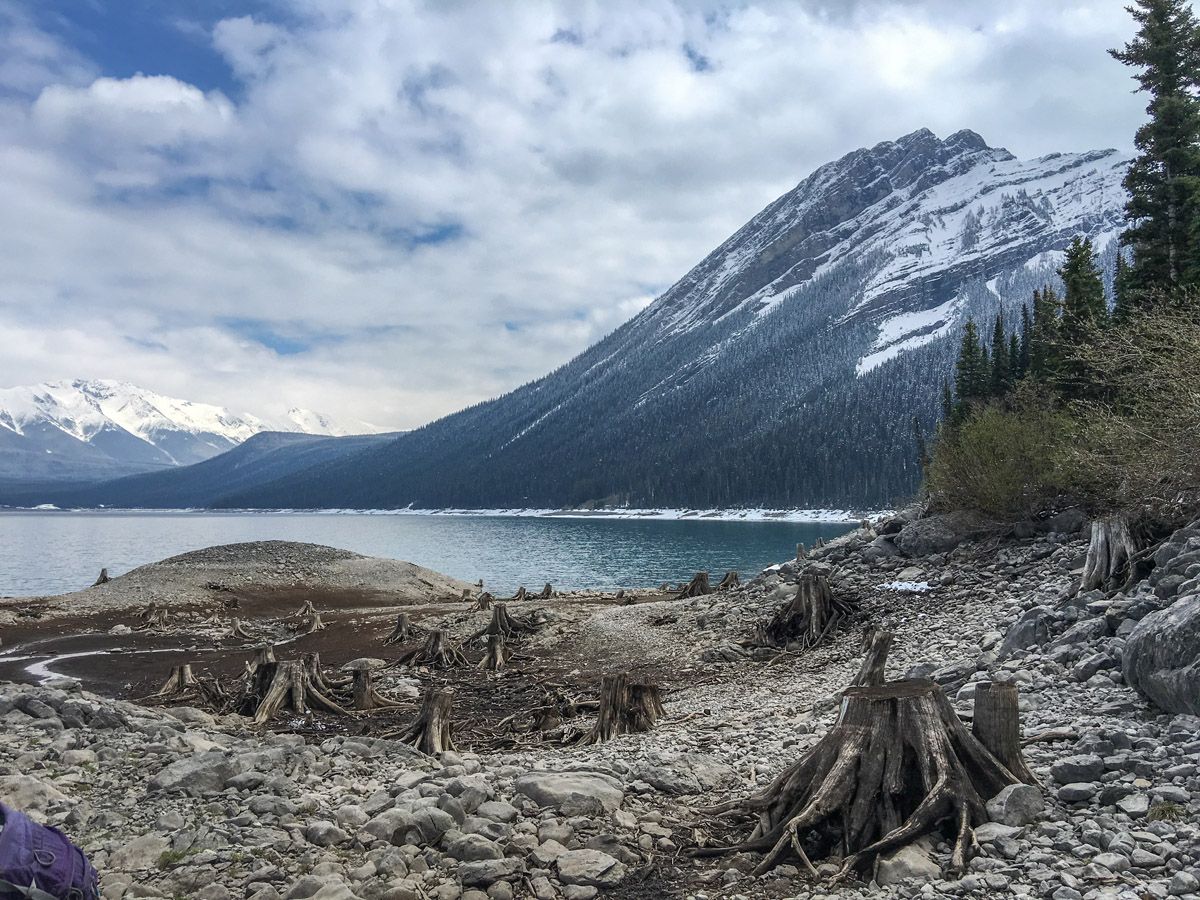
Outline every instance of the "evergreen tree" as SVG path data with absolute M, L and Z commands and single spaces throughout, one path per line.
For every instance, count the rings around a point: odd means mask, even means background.
M 965 325 L 958 359 L 956 363 L 955 384 L 955 392 L 960 408 L 965 404 L 985 398 L 990 392 L 991 381 L 990 364 L 987 354 L 980 342 L 977 328 L 973 319 L 968 319 Z
M 1200 103 L 1196 95 L 1200 87 L 1200 28 L 1187 0 L 1137 0 L 1129 10 L 1139 26 L 1138 35 L 1122 49 L 1109 51 L 1117 60 L 1139 70 L 1135 77 L 1139 90 L 1149 94 L 1148 121 L 1134 136 L 1138 154 L 1124 178 L 1130 197 L 1125 209 L 1129 225 L 1121 241 L 1133 251 L 1128 280 L 1129 300 L 1136 305 L 1144 304 L 1153 290 L 1200 283 L 1200 223 L 1195 222 L 1200 199 Z
M 948 380 L 943 379 L 941 408 L 942 412 L 942 421 L 948 423 L 954 418 L 954 405 L 952 391 Z
M 1009 335 L 1009 346 L 1008 350 L 1009 362 L 1009 383 L 1010 389 L 1021 378 L 1024 376 L 1021 360 L 1021 343 L 1016 332 Z
M 991 359 L 990 392 L 993 397 L 1002 397 L 1007 394 L 1011 386 L 1011 373 L 1008 349 L 1002 313 L 997 313 L 994 322 L 991 343 Z
M 1117 253 L 1113 283 L 1114 305 L 1111 315 L 1111 321 L 1115 324 L 1119 325 L 1128 321 L 1131 311 L 1131 297 L 1132 293 L 1130 269 L 1123 252 Z
M 1058 367 L 1057 346 L 1060 322 L 1059 317 L 1061 306 L 1058 296 L 1052 288 L 1048 287 L 1034 293 L 1032 318 L 1029 341 L 1029 374 L 1034 380 L 1045 383 L 1052 381 L 1056 374 Z
M 1068 247 L 1064 264 L 1058 271 L 1064 283 L 1063 311 L 1062 315 L 1063 339 L 1069 342 L 1076 340 L 1087 327 L 1100 324 L 1107 319 L 1107 303 L 1101 274 L 1096 265 L 1094 250 L 1091 240 L 1076 236 Z
M 1019 355 L 1018 378 L 1024 378 L 1029 374 L 1031 357 L 1030 358 L 1032 326 L 1032 320 L 1028 304 L 1023 304 L 1021 311 L 1020 344 Z

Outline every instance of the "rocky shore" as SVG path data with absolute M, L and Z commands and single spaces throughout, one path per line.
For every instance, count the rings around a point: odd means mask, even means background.
M 1150 576 L 1125 590 L 1076 592 L 1088 542 L 1083 518 L 1069 515 L 1016 538 L 963 521 L 901 517 L 830 543 L 803 560 L 776 565 L 736 589 L 680 600 L 648 595 L 631 604 L 564 598 L 548 607 L 554 625 L 530 640 L 530 651 L 567 681 L 589 663 L 599 672 L 644 666 L 663 683 L 665 716 L 653 730 L 589 747 L 546 740 L 495 749 L 464 728 L 457 750 L 430 758 L 383 734 L 370 717 L 344 722 L 317 716 L 300 728 L 254 729 L 246 718 L 188 707 L 156 708 L 86 692 L 76 681 L 0 685 L 0 799 L 64 829 L 84 847 L 101 872 L 105 898 L 165 897 L 350 900 L 554 898 L 923 897 L 1200 898 L 1200 737 L 1196 661 L 1183 658 L 1195 645 L 1200 586 L 1200 528 L 1184 529 L 1157 550 Z M 754 877 L 757 853 L 694 859 L 688 850 L 729 841 L 730 835 L 703 808 L 760 789 L 818 740 L 835 721 L 839 697 L 862 659 L 861 635 L 867 624 L 896 633 L 888 675 L 927 675 L 943 687 L 961 715 L 970 716 L 977 683 L 1011 680 L 1019 689 L 1025 756 L 1039 786 L 988 803 L 992 821 L 975 829 L 980 849 L 962 878 L 942 877 L 950 846 L 935 836 L 881 860 L 869 883 L 814 881 L 791 863 Z M 793 595 L 801 572 L 825 574 L 834 593 L 857 603 L 856 620 L 810 652 L 747 648 L 746 635 Z M 427 615 L 462 637 L 481 620 L 440 606 Z M 360 656 L 381 655 L 378 637 L 360 625 Z

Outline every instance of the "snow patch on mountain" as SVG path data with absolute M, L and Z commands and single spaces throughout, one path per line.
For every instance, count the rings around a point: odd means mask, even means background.
M 955 298 L 931 309 L 895 315 L 881 322 L 878 327 L 878 334 L 871 348 L 872 352 L 860 359 L 856 366 L 856 374 L 860 376 L 904 352 L 927 344 L 949 333 L 956 319 L 956 315 L 962 304 L 961 298 Z

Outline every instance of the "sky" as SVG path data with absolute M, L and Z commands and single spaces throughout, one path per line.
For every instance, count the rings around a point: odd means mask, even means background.
M 1111 147 L 1129 151 L 1145 106 L 1126 70 L 1104 52 L 1130 38 L 1132 22 L 1117 0 L 753 0 L 749 2 L 456 0 L 0 0 L 0 387 L 79 377 L 128 380 L 166 394 L 273 416 L 294 405 L 392 428 L 411 428 L 513 388 L 559 366 L 642 309 L 754 214 L 821 164 L 926 126 L 942 137 L 966 127 L 1021 157 Z

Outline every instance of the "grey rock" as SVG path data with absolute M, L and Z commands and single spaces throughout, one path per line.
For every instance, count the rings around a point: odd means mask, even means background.
M 998 794 L 987 802 L 986 806 L 989 817 L 992 822 L 1007 826 L 1020 827 L 1034 822 L 1044 809 L 1044 800 L 1040 790 L 1034 786 L 1022 784 L 1014 784 L 1006 787 Z
M 473 886 L 479 885 L 486 886 L 503 879 L 510 878 L 524 871 L 524 864 L 522 860 L 512 857 L 497 859 L 490 859 L 466 862 L 462 863 L 458 869 L 459 877 L 464 885 Z
M 1027 610 L 1010 626 L 998 651 L 998 658 L 1006 659 L 1018 650 L 1024 650 L 1047 643 L 1050 636 L 1050 626 L 1053 619 L 1053 613 L 1048 607 L 1038 605 Z
M 892 540 L 901 553 L 909 557 L 921 557 L 952 550 L 965 542 L 983 537 L 994 529 L 980 516 L 971 512 L 957 511 L 916 520 L 903 526 Z
M 530 772 L 515 781 L 515 790 L 541 806 L 553 808 L 565 815 L 595 815 L 614 812 L 624 800 L 624 789 L 616 779 L 602 773 L 588 772 Z
M 1057 793 L 1059 799 L 1069 803 L 1074 803 L 1083 802 L 1092 798 L 1097 793 L 1097 789 L 1095 785 L 1090 783 L 1072 783 L 1061 786 Z
M 447 848 L 447 853 L 453 858 L 464 862 L 503 858 L 504 854 L 498 845 L 492 841 L 480 835 L 474 834 L 466 834 L 451 842 Z
M 227 781 L 243 770 L 221 751 L 208 751 L 178 760 L 166 766 L 149 783 L 150 788 L 170 793 L 181 793 L 192 796 L 200 796 L 218 792 L 223 789 Z
M 892 885 L 908 879 L 933 880 L 941 877 L 940 867 L 933 860 L 923 842 L 918 842 L 903 847 L 891 855 L 880 859 L 876 873 L 876 881 L 883 886 Z
M 599 888 L 614 887 L 622 881 L 626 874 L 626 866 L 615 858 L 599 850 L 581 849 L 566 851 L 557 857 L 556 866 L 560 879 L 564 884 L 590 886 Z
M 1180 598 L 1165 609 L 1148 614 L 1137 625 L 1127 639 L 1122 656 L 1124 680 L 1162 709 L 1176 713 L 1200 714 L 1200 593 Z
M 162 854 L 170 848 L 170 843 L 164 834 L 149 833 L 133 839 L 118 849 L 109 857 L 108 868 L 120 871 L 133 871 L 149 869 L 157 866 L 158 861 Z
M 709 755 L 698 753 L 684 753 L 678 754 L 656 753 L 633 767 L 632 776 L 651 785 L 658 790 L 668 794 L 679 795 L 693 794 L 717 789 L 736 778 L 736 772 L 732 767 Z
M 1105 770 L 1104 760 L 1100 756 L 1093 754 L 1078 754 L 1063 758 L 1051 766 L 1050 773 L 1053 779 L 1060 784 L 1097 781 L 1102 776 Z

